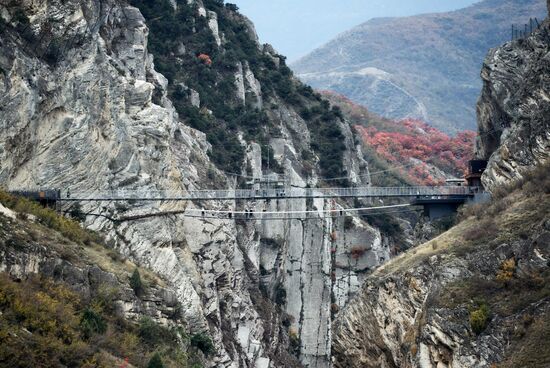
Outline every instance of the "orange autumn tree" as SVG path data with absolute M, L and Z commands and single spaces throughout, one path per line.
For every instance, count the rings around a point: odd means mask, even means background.
M 199 60 L 205 64 L 205 65 L 210 66 L 212 65 L 212 61 L 209 55 L 205 54 L 199 54 L 198 57 Z

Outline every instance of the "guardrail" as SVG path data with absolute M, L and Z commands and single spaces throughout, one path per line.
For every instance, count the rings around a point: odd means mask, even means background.
M 71 193 L 61 192 L 58 200 L 63 201 L 173 201 L 196 200 L 244 200 L 265 199 L 320 198 L 379 197 L 406 197 L 429 196 L 466 196 L 471 197 L 480 192 L 479 187 L 451 186 L 442 186 L 440 187 L 368 187 L 346 188 L 297 188 L 249 189 L 210 190 L 180 191 L 134 190 L 118 190 L 86 193 L 88 192 L 77 192 Z

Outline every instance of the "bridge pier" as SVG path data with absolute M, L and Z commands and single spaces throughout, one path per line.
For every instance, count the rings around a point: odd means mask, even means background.
M 432 221 L 440 219 L 451 216 L 457 212 L 459 206 L 458 204 L 438 203 L 434 203 L 432 204 L 428 204 L 424 205 L 424 215 Z
M 412 204 L 415 205 L 423 206 L 424 210 L 424 215 L 432 221 L 451 216 L 457 212 L 459 206 L 467 202 L 467 198 L 461 197 L 450 197 L 431 196 L 427 197 L 418 197 L 412 201 Z

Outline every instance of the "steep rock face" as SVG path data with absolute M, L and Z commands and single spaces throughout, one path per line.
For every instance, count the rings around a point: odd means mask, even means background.
M 482 159 L 489 159 L 488 169 L 484 173 L 483 182 L 490 191 L 500 185 L 522 177 L 522 172 L 537 165 L 547 162 L 550 157 L 550 78 L 550 21 L 545 21 L 541 28 L 525 39 L 510 42 L 501 47 L 490 51 L 485 61 L 481 74 L 484 84 L 481 97 L 478 102 L 479 135 L 475 154 Z
M 331 351 L 331 320 L 340 307 L 344 306 L 357 291 L 366 273 L 390 257 L 390 245 L 383 241 L 380 232 L 359 219 L 352 217 L 332 217 L 323 212 L 341 208 L 340 204 L 320 199 L 310 201 L 305 199 L 288 201 L 283 199 L 254 203 L 249 207 L 258 212 L 271 212 L 286 211 L 293 213 L 309 211 L 307 216 L 288 215 L 294 219 L 282 221 L 267 220 L 251 224 L 240 224 L 240 241 L 249 259 L 259 271 L 261 284 L 267 294 L 286 310 L 292 346 L 305 366 L 316 367 L 329 367 Z M 271 145 L 275 151 L 274 155 L 290 180 L 289 185 L 296 187 L 304 187 L 310 182 L 296 171 L 302 165 L 296 152 L 300 152 L 302 146 L 292 142 L 288 128 L 283 127 L 283 136 L 289 139 L 276 138 Z M 261 172 L 261 150 L 257 144 L 252 144 L 248 154 L 252 172 Z M 345 165 L 349 173 L 359 173 L 363 162 L 356 158 L 363 156 L 359 153 L 347 157 Z M 304 123 L 295 118 L 291 127 L 298 132 L 308 132 Z M 352 140 L 351 133 L 348 129 L 346 138 Z M 316 179 L 309 178 L 315 186 Z M 310 137 L 304 137 L 306 142 Z
M 173 291 L 162 286 L 149 283 L 145 294 L 138 298 L 126 281 L 128 276 L 125 274 L 129 268 L 123 262 L 110 259 L 107 252 L 83 248 L 66 240 L 56 237 L 37 239 L 36 226 L 34 229 L 23 221 L 0 216 L 0 242 L 2 246 L 0 253 L 0 271 L 5 272 L 13 278 L 21 280 L 35 274 L 50 278 L 68 285 L 74 290 L 87 298 L 98 293 L 100 289 L 116 291 L 113 297 L 114 308 L 121 315 L 128 319 L 136 321 L 143 316 L 148 316 L 165 325 L 175 325 L 179 322 L 176 313 L 178 305 L 178 299 Z M 105 272 L 101 267 L 109 268 L 117 272 Z
M 154 71 L 151 57 L 147 52 L 147 28 L 138 10 L 118 2 L 66 2 L 45 1 L 21 3 L 28 20 L 26 25 L 29 41 L 21 39 L 15 29 L 7 28 L 2 38 L 3 97 L 2 102 L 2 165 L 0 170 L 2 182 L 13 188 L 44 186 L 91 193 L 119 188 L 139 188 L 144 190 L 197 188 L 200 173 L 209 167 L 204 136 L 180 124 L 170 103 L 163 95 L 158 105 L 152 102 L 153 91 L 163 91 L 166 80 Z M 204 288 L 205 300 L 218 296 L 209 286 L 212 281 L 200 276 L 202 272 L 218 276 L 229 270 L 236 283 L 236 289 L 245 287 L 232 262 L 239 262 L 239 256 L 233 256 L 235 245 L 231 225 L 221 226 L 205 225 L 201 227 L 210 244 L 200 251 L 181 246 L 185 243 L 184 228 L 194 225 L 181 220 L 175 228 L 173 219 L 156 218 L 135 223 L 122 223 L 116 226 L 104 219 L 88 217 L 88 226 L 109 233 L 121 251 L 168 280 L 182 305 L 186 319 L 194 331 L 207 331 L 209 326 L 206 316 L 218 310 L 205 308 L 200 297 Z M 117 209 L 120 215 L 179 209 L 182 205 L 164 204 L 139 204 Z M 110 204 L 99 208 L 89 204 L 85 209 L 106 214 L 115 210 Z M 216 364 L 229 364 L 232 360 L 221 346 Z M 238 307 L 253 310 L 251 300 L 246 297 L 237 301 Z M 193 262 L 193 257 L 213 257 L 218 263 Z M 59 23 L 52 27 L 52 17 Z M 216 239 L 224 246 L 214 245 Z M 197 162 L 196 166 L 190 163 L 191 158 Z M 257 320 L 253 313 L 248 319 Z M 12 14 L 5 7 L 3 13 Z M 221 340 L 219 329 L 215 334 Z
M 534 286 L 530 283 L 540 275 L 544 278 L 550 277 L 546 271 L 550 253 L 548 213 L 548 205 L 540 206 L 540 202 L 549 201 L 547 194 L 526 200 L 520 195 L 515 195 L 505 203 L 516 203 L 506 211 L 501 211 L 498 206 L 487 209 L 487 214 L 478 219 L 472 217 L 438 238 L 392 260 L 378 269 L 368 278 L 360 293 L 338 316 L 333 333 L 335 367 L 423 367 L 491 367 L 495 366 L 512 367 L 526 366 L 522 362 L 529 361 L 536 366 L 544 366 L 550 361 L 546 354 L 534 357 L 535 349 L 547 349 L 548 330 L 539 336 L 539 330 L 550 313 L 550 305 L 542 285 Z M 481 330 L 475 330 L 475 317 L 482 315 Z M 477 226 L 477 234 L 491 232 L 491 236 L 469 236 Z M 529 228 L 532 236 L 520 237 L 523 228 Z M 495 229 L 489 230 L 488 223 L 499 224 Z M 537 321 L 533 325 L 523 324 L 523 320 Z M 509 265 L 510 274 L 504 275 L 505 265 Z M 528 219 L 524 217 L 525 211 L 531 211 Z
M 139 10 L 119 1 L 28 0 L 15 3 L 0 1 L 1 28 L 0 43 L 0 183 L 10 188 L 59 187 L 65 192 L 91 195 L 121 189 L 138 190 L 144 193 L 160 190 L 184 192 L 188 190 L 233 186 L 235 181 L 216 169 L 210 160 L 211 147 L 205 135 L 184 123 L 189 116 L 177 114 L 166 92 L 173 87 L 155 69 L 152 55 L 148 52 L 149 30 Z M 203 204 L 163 202 L 88 203 L 82 207 L 88 214 L 85 225 L 108 235 L 119 252 L 159 275 L 183 307 L 183 317 L 191 332 L 205 332 L 213 336 L 217 352 L 208 363 L 211 367 L 288 367 L 301 365 L 286 349 L 290 343 L 302 363 L 311 367 L 329 367 L 331 351 L 331 311 L 343 306 L 357 289 L 366 271 L 389 258 L 389 247 L 378 231 L 357 218 L 332 218 L 319 211 L 338 208 L 339 204 L 328 201 L 280 201 L 246 204 L 248 209 L 312 211 L 289 220 L 238 222 L 227 219 L 188 218 L 180 214 L 185 208 L 244 209 L 245 204 L 212 202 Z M 291 185 L 305 187 L 319 183 L 318 167 L 306 167 L 302 153 L 312 145 L 310 126 L 291 105 L 275 94 L 269 101 L 268 120 L 281 130 L 278 138 L 271 137 L 268 146 Z M 352 183 L 361 184 L 368 175 L 368 170 L 348 125 L 335 119 L 342 133 L 345 147 L 340 170 L 345 170 Z M 266 103 L 260 83 L 244 59 L 234 83 L 234 99 L 261 109 Z M 250 166 L 254 177 L 260 177 L 263 169 L 261 147 L 237 134 L 248 155 L 243 167 Z M 198 17 L 205 17 L 216 46 L 225 42 L 217 17 L 200 2 L 189 1 Z M 189 92 L 189 104 L 200 109 L 203 116 L 213 116 L 203 102 L 208 97 L 183 84 L 182 89 Z M 173 51 L 180 59 L 196 57 L 186 54 L 187 45 L 181 44 Z M 276 67 L 281 60 L 265 46 L 265 55 Z M 246 31 L 254 41 L 253 26 L 246 22 Z M 111 216 L 123 220 L 112 223 Z

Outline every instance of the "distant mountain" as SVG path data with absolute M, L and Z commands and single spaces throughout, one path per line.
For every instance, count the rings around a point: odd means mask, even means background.
M 523 25 L 536 16 L 540 21 L 546 17 L 546 2 L 542 0 L 486 0 L 461 10 L 445 13 L 420 15 L 412 17 L 373 19 L 345 33 L 296 62 L 291 66 L 303 81 L 319 89 L 332 90 L 368 107 L 371 111 L 392 119 L 415 118 L 421 119 L 448 133 L 475 128 L 475 105 L 481 90 L 481 81 L 479 73 L 484 57 L 489 49 L 497 46 L 510 39 L 512 24 Z

